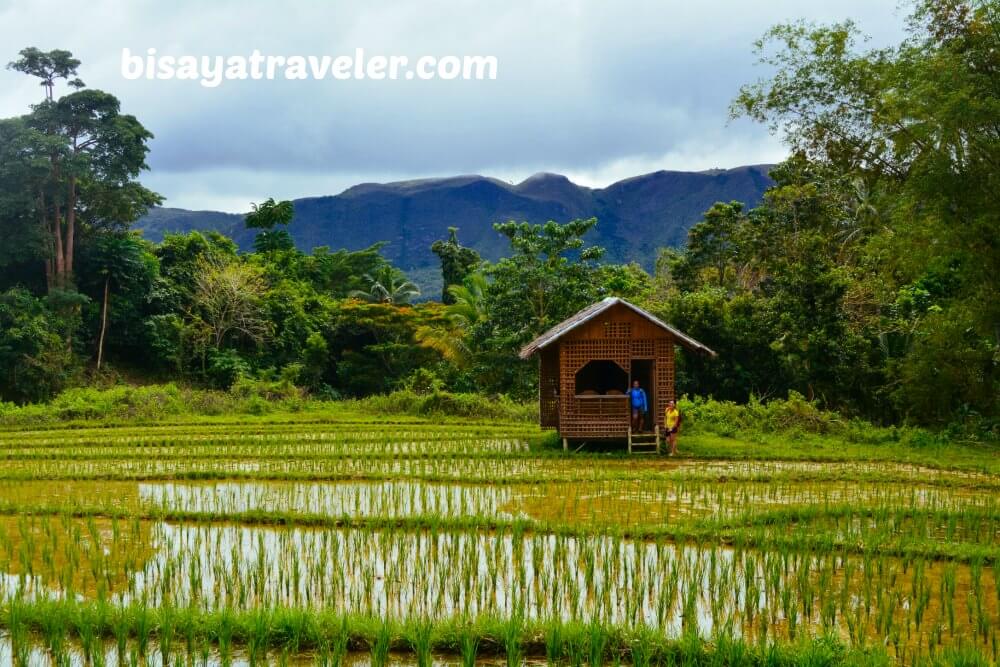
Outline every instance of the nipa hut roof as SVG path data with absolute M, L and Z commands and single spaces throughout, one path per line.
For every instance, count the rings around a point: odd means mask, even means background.
M 715 352 L 703 344 L 664 322 L 650 313 L 618 297 L 608 297 L 585 308 L 574 315 L 553 327 L 522 348 L 520 352 L 520 358 L 526 359 L 542 349 L 555 342 L 568 333 L 616 305 L 621 305 L 628 308 L 657 326 L 671 333 L 681 345 L 690 350 L 708 354 L 713 357 L 718 356 Z

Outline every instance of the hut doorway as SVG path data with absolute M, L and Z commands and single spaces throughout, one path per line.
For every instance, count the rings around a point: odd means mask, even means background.
M 643 431 L 652 431 L 656 418 L 655 410 L 657 404 L 655 395 L 656 387 L 653 381 L 655 376 L 654 371 L 655 360 L 651 359 L 633 359 L 630 366 L 629 385 L 631 388 L 633 381 L 639 381 L 641 387 L 645 390 L 649 409 L 644 418 L 642 428 Z

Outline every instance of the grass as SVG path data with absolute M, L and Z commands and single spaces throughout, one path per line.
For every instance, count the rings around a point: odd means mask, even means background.
M 145 386 L 116 386 L 108 389 L 78 388 L 67 390 L 48 403 L 21 405 L 0 402 L 0 426 L 8 428 L 26 428 L 99 425 L 110 426 L 165 423 L 248 422 L 272 423 L 276 421 L 385 421 L 386 417 L 433 419 L 439 417 L 465 418 L 478 422 L 500 421 L 530 423 L 537 419 L 537 407 L 532 404 L 515 402 L 503 396 L 488 397 L 479 395 L 443 392 L 421 393 L 404 390 L 385 395 L 352 400 L 330 401 L 309 398 L 292 387 L 286 392 L 265 397 L 257 393 L 235 390 L 226 392 L 166 384 Z
M 700 458 L 764 461 L 773 460 L 829 462 L 890 462 L 924 466 L 937 469 L 978 471 L 995 475 L 1000 474 L 1000 446 L 995 443 L 979 443 L 934 441 L 919 445 L 898 441 L 881 442 L 876 444 L 852 441 L 841 436 L 802 433 L 737 435 L 728 437 L 709 433 L 699 433 L 681 438 L 683 454 Z

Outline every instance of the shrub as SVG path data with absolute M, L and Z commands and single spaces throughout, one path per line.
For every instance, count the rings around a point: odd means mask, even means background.
M 229 389 L 239 379 L 249 374 L 251 366 L 236 351 L 229 349 L 210 352 L 208 368 L 206 370 L 206 376 L 213 386 L 222 389 Z
M 787 399 L 774 399 L 764 402 L 754 397 L 745 405 L 699 397 L 683 397 L 679 403 L 688 430 L 708 432 L 726 437 L 738 436 L 750 440 L 761 434 L 782 434 L 785 438 L 799 439 L 809 434 L 833 435 L 850 442 L 869 444 L 901 442 L 919 447 L 939 444 L 946 440 L 945 435 L 911 427 L 882 427 L 857 419 L 846 419 L 837 412 L 823 410 L 815 403 L 807 400 L 800 394 L 791 391 Z
M 520 421 L 531 421 L 537 419 L 537 406 L 533 403 L 518 403 L 503 395 L 493 397 L 468 393 L 455 393 L 436 390 L 425 393 L 419 393 L 412 390 L 405 389 L 386 394 L 373 396 L 355 401 L 359 406 L 368 411 L 423 416 L 437 415 Z
M 537 417 L 537 405 L 517 403 L 504 396 L 489 397 L 480 395 L 435 391 L 425 394 L 404 390 L 378 396 L 335 403 L 327 400 L 309 399 L 302 389 L 289 382 L 287 372 L 276 378 L 272 377 L 238 379 L 230 391 L 181 388 L 173 384 L 142 386 L 120 385 L 104 389 L 92 388 L 77 388 L 64 391 L 49 403 L 21 405 L 0 402 L 0 426 L 33 425 L 73 421 L 150 422 L 186 415 L 211 416 L 229 414 L 268 414 L 274 412 L 294 412 L 306 409 L 330 409 L 338 405 L 383 414 L 403 414 L 419 416 L 453 416 L 512 421 L 534 421 Z

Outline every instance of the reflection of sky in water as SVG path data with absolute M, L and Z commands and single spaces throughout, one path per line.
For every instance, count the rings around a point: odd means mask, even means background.
M 139 497 L 144 502 L 172 510 L 200 512 L 244 512 L 251 511 L 296 512 L 334 516 L 367 517 L 374 516 L 401 517 L 434 514 L 451 517 L 501 514 L 501 507 L 510 503 L 513 491 L 508 487 L 480 487 L 400 481 L 381 482 L 295 483 L 254 483 L 232 482 L 193 484 L 165 482 L 139 484 Z
M 135 558 L 108 563 L 109 571 L 124 575 L 127 561 L 134 570 L 108 593 L 110 602 L 125 604 L 141 600 L 153 607 L 165 603 L 203 608 L 297 607 L 352 612 L 403 619 L 486 615 L 508 617 L 517 612 L 530 619 L 593 619 L 622 626 L 646 625 L 676 636 L 689 626 L 706 636 L 722 626 L 738 634 L 752 632 L 751 618 L 777 629 L 786 624 L 785 592 L 802 626 L 820 630 L 822 600 L 840 600 L 836 627 L 845 631 L 845 614 L 862 609 L 865 561 L 861 556 L 741 551 L 720 547 L 699 548 L 663 542 L 642 542 L 610 536 L 581 537 L 514 532 L 446 532 L 390 530 L 288 528 L 223 524 L 186 524 L 144 522 L 144 528 L 110 543 L 113 551 L 131 550 Z M 914 634 L 914 642 L 941 621 L 942 572 L 954 566 L 957 585 L 954 598 L 960 612 L 971 595 L 970 566 L 930 561 L 920 566 L 887 556 L 870 562 L 869 591 L 892 590 L 900 596 L 894 611 L 901 619 L 913 601 L 915 581 L 925 583 L 932 596 L 924 626 Z M 57 581 L 37 582 L 26 576 L 0 579 L 3 593 L 12 594 L 20 587 L 26 597 L 53 597 Z M 994 571 L 984 569 L 982 576 L 986 612 L 990 623 L 998 623 Z M 968 615 L 957 613 L 956 637 L 970 633 Z M 801 596 L 802 580 L 810 582 L 809 604 Z M 879 637 L 873 613 L 867 630 L 870 636 Z M 87 557 L 77 567 L 89 568 Z M 812 610 L 806 619 L 804 604 Z
M 0 502 L 29 506 L 71 505 L 85 508 L 127 510 L 139 509 L 207 513 L 219 515 L 253 512 L 300 514 L 341 518 L 395 518 L 416 517 L 527 519 L 551 522 L 601 526 L 613 525 L 660 526 L 693 519 L 730 519 L 748 513 L 754 515 L 791 506 L 814 507 L 849 504 L 857 508 L 934 509 L 960 512 L 969 509 L 987 513 L 1000 511 L 1000 497 L 990 489 L 898 483 L 878 483 L 835 480 L 821 482 L 728 480 L 723 482 L 693 479 L 661 480 L 551 481 L 540 483 L 479 484 L 398 479 L 391 481 L 268 481 L 234 480 L 214 482 L 182 481 L 0 481 Z M 968 520 L 958 521 L 947 534 L 980 543 L 989 538 L 1000 539 L 1000 523 L 993 521 L 970 532 Z M 908 529 L 905 521 L 887 527 L 901 533 Z M 942 531 L 931 530 L 920 534 L 935 539 Z
M 792 505 L 821 505 L 847 503 L 869 506 L 931 507 L 939 509 L 959 509 L 967 507 L 997 507 L 997 498 L 989 491 L 896 484 L 876 484 L 839 481 L 821 483 L 799 482 L 738 482 L 720 483 L 619 480 L 606 482 L 555 482 L 496 486 L 421 482 L 413 480 L 376 482 L 146 482 L 137 484 L 139 500 L 147 505 L 175 511 L 226 513 L 262 511 L 303 513 L 337 517 L 406 517 L 432 515 L 447 517 L 525 518 L 586 524 L 590 522 L 628 522 L 654 525 L 688 516 L 728 518 L 749 511 L 760 512 Z
M 18 575 L 0 572 L 0 595 L 4 600 L 19 597 L 30 599 L 44 598 L 51 599 L 62 599 L 65 595 L 57 589 L 48 587 L 44 584 L 41 578 L 37 576 Z M 1 659 L 0 665 L 5 664 Z M 82 599 L 81 595 L 76 597 Z
M 242 526 L 198 526 L 163 523 L 154 531 L 155 553 L 138 577 L 131 597 L 143 595 L 156 605 L 166 590 L 175 604 L 193 603 L 209 608 L 283 605 L 317 607 L 403 618 L 486 614 L 507 617 L 523 606 L 526 618 L 599 618 L 614 623 L 640 622 L 676 633 L 681 630 L 680 603 L 694 581 L 698 629 L 707 634 L 712 629 L 708 584 L 709 550 L 598 537 L 583 539 L 545 535 L 520 537 L 474 533 L 383 532 L 379 531 L 286 529 Z M 732 568 L 732 550 L 718 548 L 712 561 L 717 569 Z M 682 572 L 673 590 L 664 575 L 672 566 Z M 184 577 L 166 577 L 164 573 L 189 573 Z M 742 604 L 742 592 L 729 601 Z
M 109 474 L 119 478 L 196 475 L 257 475 L 281 477 L 318 476 L 370 478 L 399 476 L 490 483 L 500 480 L 515 481 L 522 479 L 533 481 L 546 478 L 574 483 L 622 477 L 648 477 L 652 481 L 749 483 L 755 481 L 789 483 L 789 476 L 819 477 L 814 484 L 836 484 L 832 477 L 850 482 L 862 475 L 886 475 L 893 483 L 925 485 L 938 480 L 947 485 L 984 484 L 983 491 L 1000 494 L 997 478 L 986 474 L 923 469 L 893 464 L 853 464 L 786 462 L 753 462 L 698 460 L 658 460 L 530 458 L 454 458 L 450 457 L 376 458 L 363 457 L 242 459 L 214 458 L 187 460 L 183 457 L 159 458 L 154 454 L 144 458 L 131 458 L 123 454 L 123 458 L 100 460 L 64 459 L 9 460 L 4 463 L 4 475 L 55 479 L 66 478 L 85 479 L 91 476 L 106 479 Z M 867 484 L 883 484 L 878 480 Z

